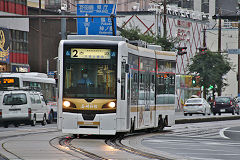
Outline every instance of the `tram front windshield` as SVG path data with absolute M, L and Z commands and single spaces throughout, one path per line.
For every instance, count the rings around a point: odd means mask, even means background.
M 69 48 L 65 50 L 64 61 L 64 65 L 63 63 L 64 68 L 63 97 L 68 98 L 85 98 L 83 99 L 92 98 L 116 98 L 116 77 L 117 53 L 115 49 L 89 49 Z

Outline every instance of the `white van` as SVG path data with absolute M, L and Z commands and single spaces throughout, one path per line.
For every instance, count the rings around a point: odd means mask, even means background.
M 0 122 L 2 122 L 4 127 L 7 128 L 9 124 L 13 123 L 16 127 L 21 123 L 32 124 L 30 125 L 35 126 L 37 122 L 41 122 L 43 124 L 41 125 L 46 125 L 46 120 L 48 119 L 49 113 L 48 115 L 49 110 L 48 106 L 47 106 L 42 94 L 39 92 L 28 91 L 20 90 L 14 90 L 10 91 L 1 91 L 0 96 Z

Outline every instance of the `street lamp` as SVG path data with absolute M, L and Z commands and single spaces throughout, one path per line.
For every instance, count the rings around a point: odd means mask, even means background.
M 49 72 L 49 62 L 53 60 L 57 60 L 58 58 L 59 57 L 55 57 L 53 58 L 47 59 L 47 75 Z

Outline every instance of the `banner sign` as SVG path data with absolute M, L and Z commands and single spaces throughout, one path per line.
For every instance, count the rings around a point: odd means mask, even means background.
M 114 4 L 77 4 L 77 16 L 107 16 L 114 15 L 114 34 L 113 33 L 112 23 L 112 19 L 110 17 L 90 18 L 77 18 L 77 29 L 78 35 L 111 35 L 116 35 L 116 29 L 117 31 L 116 24 L 116 5 Z
M 12 66 L 12 72 L 29 72 L 29 66 L 13 65 Z
M 9 30 L 5 28 L 1 28 L 0 26 L 0 62 L 9 63 L 9 54 L 10 46 L 9 48 L 10 43 L 9 36 Z

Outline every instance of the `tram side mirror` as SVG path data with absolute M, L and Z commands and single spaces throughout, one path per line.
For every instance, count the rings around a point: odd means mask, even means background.
M 129 73 L 129 64 L 125 64 L 125 73 Z

